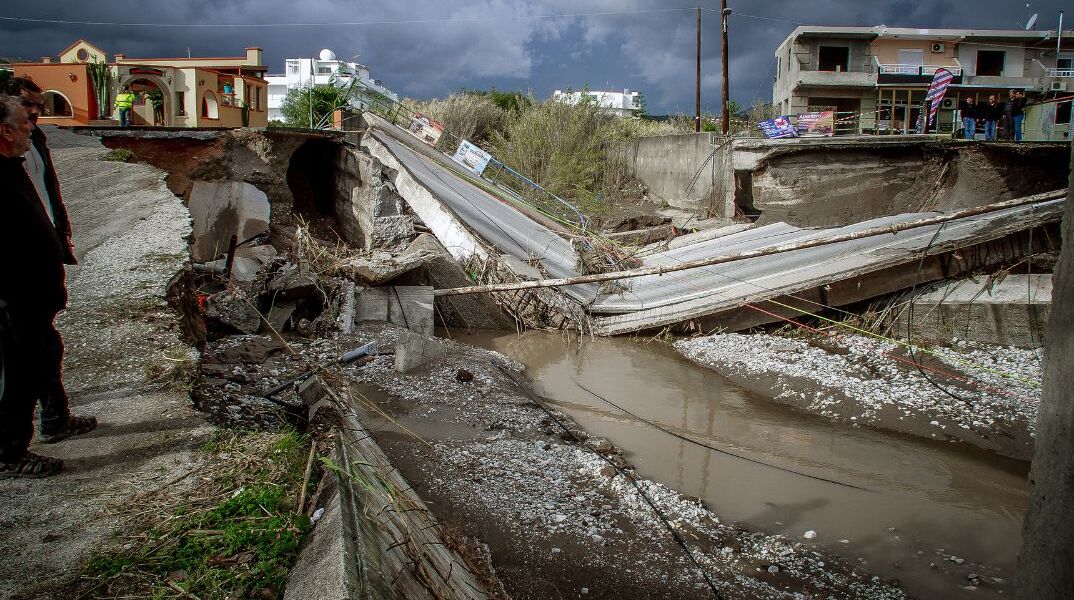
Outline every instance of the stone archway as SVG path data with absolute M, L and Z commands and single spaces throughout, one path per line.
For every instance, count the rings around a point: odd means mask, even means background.
M 147 98 L 144 109 L 139 110 L 138 104 L 132 112 L 133 124 L 143 126 L 148 125 L 169 126 L 173 125 L 174 111 L 172 99 L 174 95 L 171 88 L 163 78 L 154 75 L 138 73 L 139 74 L 130 74 L 120 79 L 118 89 L 121 90 L 130 85 L 135 91 L 151 92 L 154 88 L 160 92 L 161 106 L 160 111 L 154 111 L 150 102 Z

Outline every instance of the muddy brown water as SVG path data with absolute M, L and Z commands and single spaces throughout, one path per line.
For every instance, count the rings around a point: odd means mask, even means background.
M 581 339 L 557 333 L 529 332 L 520 337 L 514 334 L 453 332 L 454 339 L 501 352 L 525 365 L 538 393 L 573 417 L 592 434 L 606 437 L 622 449 L 641 474 L 702 501 L 722 519 L 815 545 L 885 579 L 898 579 L 910 595 L 920 598 L 1010 597 L 1027 496 L 1028 464 L 960 446 L 839 424 L 792 410 L 744 391 L 718 374 L 692 364 L 666 345 L 618 338 Z M 779 467 L 857 486 L 864 490 L 833 484 L 723 454 L 674 437 L 637 420 L 584 391 L 578 383 L 622 407 L 669 430 L 741 456 Z M 802 538 L 807 529 L 817 533 L 812 543 Z M 969 589 L 971 573 L 979 576 L 976 589 Z

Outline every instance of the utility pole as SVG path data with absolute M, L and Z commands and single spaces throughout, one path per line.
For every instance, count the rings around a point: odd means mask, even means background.
M 701 38 L 701 8 L 698 4 L 696 11 L 696 67 L 695 90 L 695 133 L 701 132 Z
M 728 135 L 729 129 L 729 100 L 728 51 L 728 30 L 727 21 L 731 11 L 727 6 L 727 0 L 721 0 L 722 42 L 722 133 L 724 136 Z

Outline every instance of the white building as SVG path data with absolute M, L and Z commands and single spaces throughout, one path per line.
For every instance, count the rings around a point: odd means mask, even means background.
M 639 92 L 623 88 L 622 92 L 607 91 L 564 92 L 556 89 L 553 94 L 552 99 L 574 105 L 582 101 L 583 93 L 606 113 L 618 116 L 634 116 L 640 107 L 637 102 Z
M 342 87 L 350 86 L 354 81 L 358 93 L 352 100 L 352 108 L 364 109 L 371 96 L 379 94 L 394 102 L 398 101 L 398 95 L 383 86 L 379 80 L 372 79 L 368 68 L 360 63 L 340 61 L 330 49 L 323 49 L 317 59 L 307 58 L 285 59 L 285 73 L 281 75 L 269 75 L 265 78 L 269 85 L 268 95 L 269 119 L 283 121 L 282 104 L 289 90 L 308 86 L 311 82 L 315 85 L 334 85 Z

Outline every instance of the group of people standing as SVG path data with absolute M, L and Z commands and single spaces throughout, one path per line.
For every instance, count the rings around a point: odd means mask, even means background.
M 999 102 L 996 95 L 989 95 L 987 103 L 977 103 L 973 96 L 967 96 L 959 104 L 965 139 L 973 139 L 979 123 L 983 123 L 986 141 L 996 141 L 998 125 L 1002 122 L 1006 138 L 1018 142 L 1022 141 L 1022 128 L 1025 114 L 1026 100 L 1023 90 L 1012 90 L 1009 102 Z
M 36 124 L 45 104 L 41 88 L 28 78 L 16 77 L 0 85 L 0 257 L 0 334 L 0 479 L 23 477 L 45 477 L 59 473 L 64 463 L 59 459 L 40 455 L 28 450 L 34 431 L 34 410 L 40 403 L 40 443 L 53 443 L 96 429 L 95 417 L 71 415 L 60 371 L 64 352 L 62 339 L 54 324 L 55 316 L 66 307 L 67 298 L 65 265 L 76 264 L 70 221 L 60 194 L 60 186 L 44 133 Z

